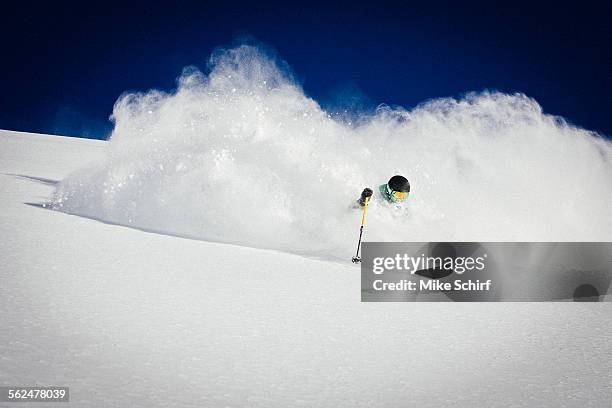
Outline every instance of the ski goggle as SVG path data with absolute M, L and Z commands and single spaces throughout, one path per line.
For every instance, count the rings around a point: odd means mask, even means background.
M 392 198 L 398 201 L 402 201 L 406 199 L 407 198 L 409 193 L 407 192 L 401 192 L 392 190 L 391 193 Z

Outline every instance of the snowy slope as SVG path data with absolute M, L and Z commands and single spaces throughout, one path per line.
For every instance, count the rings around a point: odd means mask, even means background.
M 594 407 L 609 406 L 612 400 L 612 304 L 534 303 L 453 304 L 437 303 L 360 303 L 360 271 L 352 265 L 319 261 L 281 252 L 179 238 L 123 227 L 45 209 L 40 205 L 49 201 L 55 184 L 73 171 L 104 156 L 106 142 L 0 131 L 0 315 L 0 385 L 69 385 L 72 406 L 120 407 L 323 406 L 333 407 L 412 406 L 547 406 Z

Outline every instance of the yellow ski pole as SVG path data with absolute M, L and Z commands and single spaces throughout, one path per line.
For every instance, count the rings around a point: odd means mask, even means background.
M 361 262 L 361 258 L 359 256 L 359 252 L 362 238 L 366 213 L 370 197 L 366 197 L 364 207 L 364 209 L 361 222 L 359 239 L 356 254 L 352 259 L 353 264 L 354 263 L 359 263 Z

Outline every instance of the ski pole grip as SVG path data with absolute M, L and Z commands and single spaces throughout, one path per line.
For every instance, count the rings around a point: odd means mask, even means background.
M 365 201 L 364 210 L 362 217 L 361 226 L 363 227 L 365 219 L 365 217 L 370 197 L 366 197 Z

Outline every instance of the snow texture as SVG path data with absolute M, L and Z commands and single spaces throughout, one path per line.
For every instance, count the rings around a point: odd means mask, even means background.
M 85 205 L 85 191 L 97 199 L 104 197 L 91 183 L 111 182 L 113 189 L 133 171 L 143 189 L 129 186 L 129 194 L 114 193 L 115 199 L 88 210 L 102 219 L 116 219 L 120 207 L 139 192 L 175 193 L 184 198 L 187 211 L 199 201 L 186 199 L 178 192 L 192 189 L 191 182 L 177 187 L 173 170 L 155 170 L 145 165 L 188 154 L 182 140 L 160 139 L 167 134 L 160 123 L 158 156 L 146 147 L 150 140 L 117 136 L 111 143 L 0 131 L 0 339 L 0 385 L 69 385 L 71 400 L 67 407 L 350 407 L 399 406 L 434 407 L 597 407 L 610 406 L 612 395 L 612 304 L 556 303 L 360 303 L 360 276 L 358 267 L 279 252 L 151 233 L 48 210 L 40 205 L 51 200 L 56 184 L 83 166 L 97 170 L 90 180 L 84 172 L 66 179 L 68 203 Z M 483 151 L 495 152 L 494 146 L 521 151 L 511 160 L 541 166 L 530 161 L 555 134 L 566 142 L 552 145 L 546 164 L 553 165 L 568 150 L 584 158 L 569 163 L 579 173 L 593 178 L 581 186 L 593 190 L 610 167 L 596 154 L 598 143 L 570 128 L 553 129 L 545 116 L 535 116 L 543 133 L 535 136 L 533 157 L 522 144 L 524 136 L 496 135 L 489 146 L 477 131 L 461 133 L 475 142 L 464 150 L 467 158 L 480 158 Z M 572 204 L 591 212 L 564 218 L 561 239 L 582 232 L 584 238 L 610 237 L 609 219 L 599 219 L 600 230 L 593 232 L 597 211 L 608 212 L 594 200 Z M 300 160 L 310 143 L 306 139 L 294 162 L 279 159 L 295 175 L 308 173 L 309 162 Z M 550 208 L 550 217 L 558 216 L 564 198 L 579 196 L 575 188 L 557 188 L 557 205 Z M 205 156 L 218 136 L 210 136 L 201 143 L 193 132 L 193 154 Z M 377 178 L 359 166 L 377 166 L 354 163 L 353 187 Z M 247 160 L 247 152 L 235 152 L 235 161 L 219 162 L 219 176 Z M 251 165 L 274 166 L 263 153 L 275 144 L 270 143 L 253 152 Z M 351 196 L 333 176 L 324 190 L 350 201 Z M 471 160 L 475 167 L 458 177 L 486 179 L 488 167 Z M 525 235 L 507 220 L 497 227 L 524 238 L 537 228 L 524 223 Z M 186 171 L 185 176 L 208 183 L 204 170 L 214 165 L 204 161 L 197 170 Z M 415 193 L 416 209 L 439 188 L 433 181 L 423 193 Z M 488 203 L 472 203 L 484 211 L 502 211 L 501 205 L 483 195 Z M 550 197 L 550 189 L 534 198 L 536 212 Z M 334 156 L 335 136 L 327 139 L 330 145 L 315 154 Z M 424 160 L 414 175 L 421 185 L 428 164 Z M 455 158 L 451 152 L 442 174 L 450 175 Z M 330 166 L 340 173 L 349 162 L 329 161 Z M 321 122 L 347 133 L 349 129 L 322 118 Z M 510 181 L 499 187 L 500 195 L 506 189 L 519 189 Z M 238 136 L 228 136 L 228 146 L 240 146 Z M 389 133 L 387 146 L 402 145 Z M 148 218 L 162 209 L 150 203 Z M 207 208 L 222 211 L 202 195 Z M 279 215 L 279 235 L 288 227 Z M 427 142 L 416 135 L 413 149 Z M 297 222 L 297 230 L 306 235 L 308 227 Z M 424 110 L 436 128 L 444 126 Z M 205 224 L 214 218 L 204 215 L 196 219 Z M 524 188 L 530 190 L 544 181 L 533 181 Z M 255 199 L 264 185 L 254 184 Z M 125 158 L 121 158 L 119 145 L 125 142 Z M 148 190 L 160 174 L 158 189 Z M 316 179 L 304 187 L 312 194 Z M 273 196 L 275 184 L 264 183 Z M 313 210 L 307 199 L 302 211 Z M 486 226 L 484 232 L 504 235 Z M 264 204 L 262 218 L 270 217 Z M 51 406 L 38 403 L 19 406 Z M 240 185 L 229 183 L 228 191 Z

